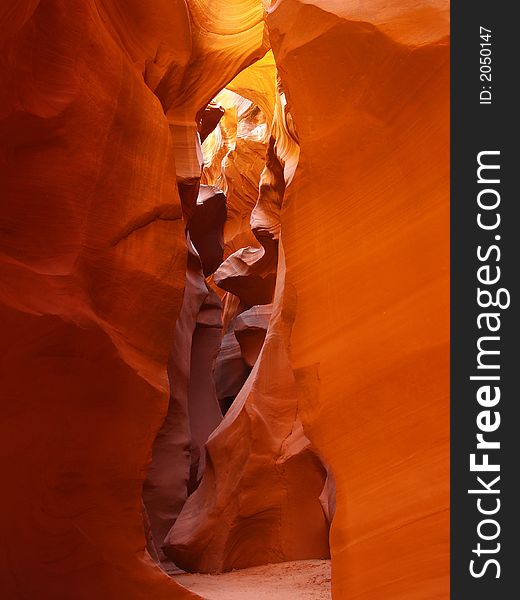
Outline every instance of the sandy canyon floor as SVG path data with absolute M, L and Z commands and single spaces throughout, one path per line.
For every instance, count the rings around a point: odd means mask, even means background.
M 330 585 L 331 577 L 330 560 L 307 560 L 265 565 L 216 575 L 182 573 L 174 578 L 182 585 L 207 600 L 331 600 Z

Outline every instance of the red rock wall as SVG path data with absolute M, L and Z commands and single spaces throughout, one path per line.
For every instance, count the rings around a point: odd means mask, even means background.
M 72 598 L 129 599 L 192 597 L 156 570 L 144 553 L 141 488 L 151 445 L 165 411 L 168 387 L 165 367 L 174 323 L 181 303 L 186 256 L 169 129 L 160 107 L 92 2 L 34 2 L 25 16 L 25 24 L 8 21 L 12 28 L 0 52 L 8 84 L 2 88 L 0 132 L 2 137 L 1 314 L 2 328 L 1 371 L 3 412 L 1 443 L 3 481 L 8 483 L 1 496 L 3 558 L 0 566 L 2 597 L 65 600 Z M 143 42 L 153 39 L 152 22 L 141 22 Z
M 207 442 L 207 467 L 199 489 L 189 498 L 168 538 L 169 553 L 184 567 L 212 571 L 282 560 L 328 556 L 328 519 L 337 504 L 330 537 L 334 599 L 415 600 L 448 597 L 448 3 L 358 2 L 280 0 L 269 9 L 267 24 L 287 107 L 275 92 L 271 55 L 231 82 L 230 88 L 258 105 L 271 128 L 266 170 L 260 160 L 268 139 L 242 139 L 221 169 L 232 188 L 222 243 L 226 260 L 214 278 L 224 289 L 224 329 L 237 341 L 222 347 L 242 362 L 236 380 L 252 371 L 229 413 Z M 206 103 L 237 74 L 264 54 L 268 46 L 261 0 L 218 1 L 20 0 L 0 10 L 0 187 L 0 316 L 2 325 L 0 371 L 4 417 L 0 445 L 5 486 L 0 502 L 4 556 L 0 565 L 1 590 L 6 598 L 139 600 L 193 597 L 155 568 L 145 550 L 141 492 L 159 427 L 172 424 L 175 478 L 169 482 L 171 454 L 155 474 L 160 484 L 172 485 L 173 520 L 200 477 L 204 460 L 199 447 L 219 416 L 208 375 L 219 338 L 218 299 L 206 290 L 198 263 L 187 267 L 186 218 L 195 213 L 201 156 L 197 131 Z M 165 421 L 175 407 L 170 397 L 182 404 L 182 418 Z M 206 275 L 216 267 L 210 250 Z M 157 529 L 151 514 L 146 535 Z M 258 243 L 245 225 L 249 218 Z M 184 207 L 176 188 L 180 179 Z M 198 364 L 205 376 L 195 379 Z
M 5 490 L 1 496 L 3 558 L 0 563 L 1 595 L 5 598 L 126 600 L 194 597 L 155 568 L 145 552 L 141 492 L 153 441 L 167 411 L 169 388 L 166 367 L 183 295 L 187 257 L 185 231 L 176 182 L 177 139 L 173 139 L 165 111 L 182 108 L 182 118 L 195 120 L 197 111 L 242 68 L 266 52 L 261 3 L 243 0 L 241 17 L 230 23 L 224 6 L 194 2 L 154 0 L 153 4 L 132 0 L 20 0 L 0 8 L 0 173 L 1 179 L 0 266 L 2 285 L 0 290 L 2 410 L 4 414 L 0 442 Z
M 309 558 L 325 558 L 329 556 L 328 539 L 328 522 L 319 500 L 326 474 L 320 459 L 312 449 L 299 424 L 295 382 L 288 360 L 283 331 L 286 326 L 280 313 L 272 314 L 265 342 L 251 373 L 222 422 L 207 441 L 207 465 L 200 487 L 187 501 L 166 540 L 164 551 L 181 568 L 194 572 L 218 572 L 262 564 Z M 282 256 L 280 263 L 275 306 L 281 307 L 284 265 Z
M 295 178 L 287 189 L 281 216 L 281 240 L 286 256 L 286 289 L 295 290 L 296 298 L 285 295 L 284 310 L 294 312 L 295 322 L 287 341 L 298 388 L 304 430 L 331 467 L 337 483 L 337 510 L 331 530 L 333 597 L 369 600 L 446 599 L 449 595 L 449 257 L 449 60 L 447 3 L 368 2 L 362 3 L 280 0 L 268 17 L 271 42 L 302 149 Z
M 199 489 L 188 499 L 167 538 L 163 551 L 178 565 L 190 571 L 217 572 L 267 563 L 329 556 L 328 537 L 329 522 L 319 498 L 325 485 L 326 469 L 305 436 L 299 419 L 295 383 L 283 334 L 292 325 L 280 311 L 285 279 L 283 256 L 279 257 L 280 213 L 285 187 L 284 166 L 275 149 L 284 143 L 279 111 L 282 102 L 276 93 L 274 71 L 267 69 L 265 64 L 246 69 L 230 86 L 249 95 L 265 107 L 263 114 L 272 117 L 263 136 L 266 142 L 262 171 L 256 173 L 256 195 L 254 209 L 249 205 L 249 229 L 254 233 L 256 246 L 243 247 L 227 257 L 214 274 L 213 282 L 239 301 L 225 303 L 224 320 L 226 332 L 216 366 L 217 391 L 225 409 L 229 398 L 237 395 L 224 419 L 207 442 L 207 466 Z M 225 157 L 218 147 L 212 147 L 209 177 L 219 172 L 214 163 L 222 160 L 222 180 L 232 193 L 228 199 L 228 226 L 226 242 L 248 239 L 235 233 L 243 223 L 238 208 L 247 207 L 250 199 L 249 187 L 235 184 L 236 171 L 227 167 L 230 154 L 234 163 L 252 171 L 246 161 L 251 146 L 238 146 L 241 131 L 257 129 L 254 111 L 247 109 L 233 133 L 229 126 L 230 116 L 225 114 L 219 127 L 225 131 L 214 140 L 231 149 Z M 226 112 L 241 110 L 243 99 L 235 97 Z M 272 311 L 272 301 L 276 292 L 276 310 Z M 245 382 L 248 367 L 253 369 Z

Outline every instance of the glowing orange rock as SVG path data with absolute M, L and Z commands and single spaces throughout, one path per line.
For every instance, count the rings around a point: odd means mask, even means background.
M 337 504 L 331 531 L 334 598 L 406 600 L 448 597 L 448 2 L 283 0 L 271 4 L 267 21 L 281 84 L 277 90 L 261 0 L 158 0 L 153 9 L 139 0 L 20 0 L 0 9 L 0 114 L 2 211 L 0 224 L 2 433 L 0 441 L 5 485 L 0 504 L 7 549 L 0 564 L 1 588 L 7 598 L 126 600 L 194 598 L 155 568 L 145 550 L 141 492 L 156 435 L 168 414 L 169 395 L 184 402 L 182 419 L 166 421 L 178 449 L 170 521 L 196 486 L 204 468 L 203 441 L 220 417 L 213 393 L 228 386 L 236 401 L 208 441 L 206 473 L 167 537 L 165 551 L 184 567 L 209 571 L 328 555 L 329 520 Z M 203 156 L 201 142 L 220 115 L 219 128 L 236 146 L 219 145 L 205 184 L 225 181 L 229 212 L 224 232 L 224 262 L 214 279 L 224 288 L 224 342 L 219 363 L 234 359 L 234 378 L 216 376 L 217 391 L 208 377 L 220 334 L 218 298 L 203 283 L 199 264 L 187 266 L 185 218 L 195 214 Z M 273 304 L 267 332 L 252 339 L 247 309 Z M 236 116 L 206 106 L 226 84 L 235 94 Z M 210 251 L 200 253 L 207 275 L 214 270 L 219 258 Z M 158 529 L 153 511 L 144 518 L 148 540 Z M 170 390 L 166 365 L 179 386 Z
M 360 2 L 279 0 L 268 15 L 271 42 L 300 143 L 300 159 L 293 181 L 287 188 L 281 215 L 281 239 L 287 266 L 283 311 L 294 311 L 294 326 L 287 336 L 291 365 L 295 372 L 304 431 L 330 465 L 337 484 L 337 506 L 331 532 L 333 597 L 375 600 L 441 599 L 449 597 L 449 406 L 448 402 L 449 330 L 449 18 L 447 2 Z
M 287 102 L 278 124 L 276 156 L 282 165 L 286 189 L 278 223 L 269 216 L 278 212 L 275 197 L 258 213 L 257 231 L 276 231 L 281 254 L 273 312 L 265 343 L 246 384 L 207 446 L 211 462 L 198 492 L 190 498 L 168 538 L 168 552 L 188 568 L 217 570 L 252 564 L 258 554 L 279 561 L 285 541 L 319 523 L 315 513 L 307 513 L 304 526 L 290 525 L 278 511 L 276 470 L 268 467 L 269 459 L 278 465 L 273 443 L 292 420 L 294 430 L 287 437 L 296 457 L 309 440 L 330 466 L 331 474 L 320 496 L 327 519 L 337 506 L 331 533 L 334 597 L 414 599 L 420 597 L 443 598 L 448 597 L 448 180 L 448 4 L 350 3 L 323 0 L 314 4 L 283 0 L 273 6 L 268 17 L 270 35 Z M 245 270 L 238 264 L 242 251 L 223 264 L 216 281 L 227 286 Z M 294 417 L 287 419 L 285 412 L 292 394 L 290 369 L 294 372 L 298 399 Z M 298 168 L 294 169 L 297 153 L 290 143 L 291 117 L 300 150 Z M 302 468 L 297 475 L 295 489 L 301 489 Z M 319 536 L 306 549 L 316 553 Z M 264 496 L 253 495 L 261 480 Z M 245 282 L 232 290 L 244 294 Z
M 2 531 L 10 546 L 0 565 L 2 595 L 7 598 L 32 597 L 53 600 L 68 600 L 73 596 L 104 599 L 184 598 L 191 597 L 152 566 L 144 551 L 141 488 L 151 445 L 164 414 L 168 389 L 166 366 L 173 324 L 180 308 L 184 278 L 185 248 L 170 134 L 161 107 L 112 36 L 93 3 L 52 1 L 25 5 L 24 21 L 3 23 L 1 30 L 10 34 L 2 49 L 2 68 L 12 85 L 3 88 L 0 108 L 2 190 L 1 237 L 2 403 L 5 416 L 1 435 L 3 475 L 11 482 L 1 499 Z M 158 36 L 152 16 L 141 22 L 143 43 Z M 175 27 L 171 10 L 163 18 Z M 132 6 L 129 2 L 128 26 L 132 23 Z
M 0 587 L 4 598 L 127 600 L 195 598 L 156 568 L 145 552 L 141 492 L 154 438 L 166 414 L 169 390 L 166 367 L 183 294 L 186 263 L 185 227 L 176 186 L 178 149 L 183 137 L 171 138 L 175 117 L 188 128 L 213 95 L 247 64 L 262 56 L 267 48 L 261 1 L 243 0 L 238 7 L 225 2 L 190 2 L 158 0 L 152 8 L 138 0 L 20 0 L 0 9 L 0 68 L 3 74 L 0 95 L 1 180 L 0 271 L 1 366 L 3 424 L 1 438 L 2 469 L 9 488 L 1 495 L 2 535 L 8 543 L 0 565 Z
M 210 437 L 206 445 L 208 458 L 200 487 L 187 501 L 166 539 L 163 550 L 179 567 L 193 571 L 216 572 L 271 562 L 328 557 L 328 516 L 320 499 L 326 479 L 326 470 L 304 433 L 299 419 L 294 376 L 288 360 L 283 330 L 291 326 L 279 309 L 283 295 L 285 269 L 283 258 L 278 260 L 278 239 L 280 232 L 280 211 L 285 187 L 284 168 L 275 152 L 275 138 L 266 147 L 265 168 L 257 174 L 259 189 L 255 206 L 251 212 L 250 225 L 262 248 L 248 246 L 231 254 L 216 271 L 213 279 L 216 284 L 238 298 L 239 302 L 226 304 L 227 330 L 217 361 L 216 380 L 220 400 L 227 410 L 227 401 L 236 396 L 223 421 Z M 224 169 L 224 182 L 232 188 L 234 172 Z M 243 382 L 248 366 L 253 367 L 247 381 Z M 275 312 L 271 314 L 276 282 Z M 213 157 L 220 157 L 219 148 L 213 148 Z M 225 114 L 220 128 L 225 127 L 228 121 Z M 247 70 L 241 80 L 247 80 Z
M 197 572 L 217 572 L 267 563 L 308 558 L 324 558 L 329 556 L 327 520 L 319 500 L 326 474 L 321 462 L 312 449 L 299 424 L 294 379 L 288 361 L 282 332 L 283 324 L 280 314 L 273 314 L 265 343 L 250 375 L 222 422 L 210 437 L 206 445 L 209 459 L 199 488 L 187 501 L 166 540 L 163 550 L 180 568 Z

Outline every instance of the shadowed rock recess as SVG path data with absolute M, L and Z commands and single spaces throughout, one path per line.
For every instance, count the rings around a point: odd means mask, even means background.
M 0 595 L 8 600 L 145 600 L 247 598 L 396 600 L 445 599 L 449 594 L 448 260 L 449 160 L 449 5 L 443 0 L 402 1 L 278 0 L 15 0 L 0 9 L 0 305 L 1 453 L 5 486 L 1 498 L 3 552 L 0 561 Z

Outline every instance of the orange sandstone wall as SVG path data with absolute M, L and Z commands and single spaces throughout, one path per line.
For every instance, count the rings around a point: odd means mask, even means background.
M 393 600 L 444 599 L 448 598 L 449 374 L 448 265 L 449 241 L 449 89 L 448 6 L 446 2 L 360 2 L 279 0 L 267 18 L 272 46 L 299 138 L 301 153 L 295 179 L 287 188 L 281 218 L 281 238 L 286 258 L 286 289 L 296 292 L 285 296 L 284 309 L 294 312 L 295 322 L 287 341 L 299 392 L 299 408 L 306 433 L 331 467 L 337 483 L 337 510 L 330 533 L 334 599 Z
M 0 281 L 0 373 L 3 415 L 0 442 L 4 488 L 0 497 L 2 556 L 0 560 L 0 595 L 5 599 L 36 598 L 43 600 L 154 600 L 195 597 L 158 571 L 145 552 L 141 492 L 153 441 L 167 411 L 169 392 L 167 365 L 176 320 L 181 307 L 186 269 L 186 237 L 176 182 L 180 140 L 171 135 L 171 119 L 180 117 L 182 128 L 228 80 L 267 50 L 261 2 L 246 0 L 239 2 L 240 17 L 233 19 L 222 3 L 191 2 L 158 0 L 17 0 L 0 7 Z
M 169 537 L 169 551 L 185 565 L 211 571 L 283 559 L 327 556 L 328 514 L 320 505 L 327 465 L 337 484 L 337 508 L 330 534 L 334 600 L 429 600 L 448 597 L 448 4 L 440 0 L 408 1 L 279 0 L 268 10 L 267 25 L 288 109 L 271 132 L 270 167 L 260 176 L 264 138 L 249 149 L 256 162 L 247 179 L 242 158 L 230 158 L 227 171 L 239 218 L 223 235 L 231 256 L 215 279 L 243 295 L 263 289 L 257 281 L 276 275 L 276 292 L 245 299 L 237 336 L 253 370 L 237 401 L 208 442 L 208 467 L 198 491 L 190 497 Z M 197 189 L 201 154 L 196 134 L 198 119 L 207 102 L 239 72 L 264 55 L 268 47 L 262 0 L 152 0 L 19 0 L 0 8 L 0 280 L 0 370 L 3 418 L 0 439 L 3 475 L 0 580 L 1 597 L 52 600 L 156 600 L 194 597 L 155 568 L 145 551 L 141 491 L 156 435 L 167 413 L 170 394 L 166 364 L 179 365 L 184 386 L 191 372 L 171 348 L 185 292 L 187 249 L 177 178 Z M 276 111 L 272 56 L 268 56 L 229 86 L 261 107 L 268 124 Z M 252 236 L 243 227 L 255 200 L 251 192 L 258 175 L 263 186 L 250 220 L 270 263 L 257 265 L 261 251 L 239 253 Z M 218 328 L 214 300 L 191 326 Z M 212 356 L 193 339 L 197 360 L 208 364 Z M 285 129 L 293 120 L 301 155 Z M 238 306 L 227 295 L 225 313 L 234 316 Z M 250 321 L 258 331 L 246 338 Z
M 166 364 L 173 327 L 182 299 L 186 253 L 169 128 L 160 104 L 146 85 L 134 61 L 141 62 L 171 27 L 180 26 L 175 11 L 168 9 L 162 19 L 144 13 L 136 2 L 126 3 L 125 24 L 106 15 L 117 7 L 76 0 L 15 3 L 2 20 L 2 92 L 0 112 L 2 198 L 0 272 L 2 418 L 1 450 L 4 487 L 1 497 L 2 528 L 1 595 L 5 599 L 38 598 L 44 600 L 182 598 L 193 597 L 159 572 L 144 553 L 141 489 L 151 445 L 164 414 L 168 395 Z M 126 40 L 115 33 L 116 24 L 129 36 Z M 128 50 L 129 37 L 136 45 Z

